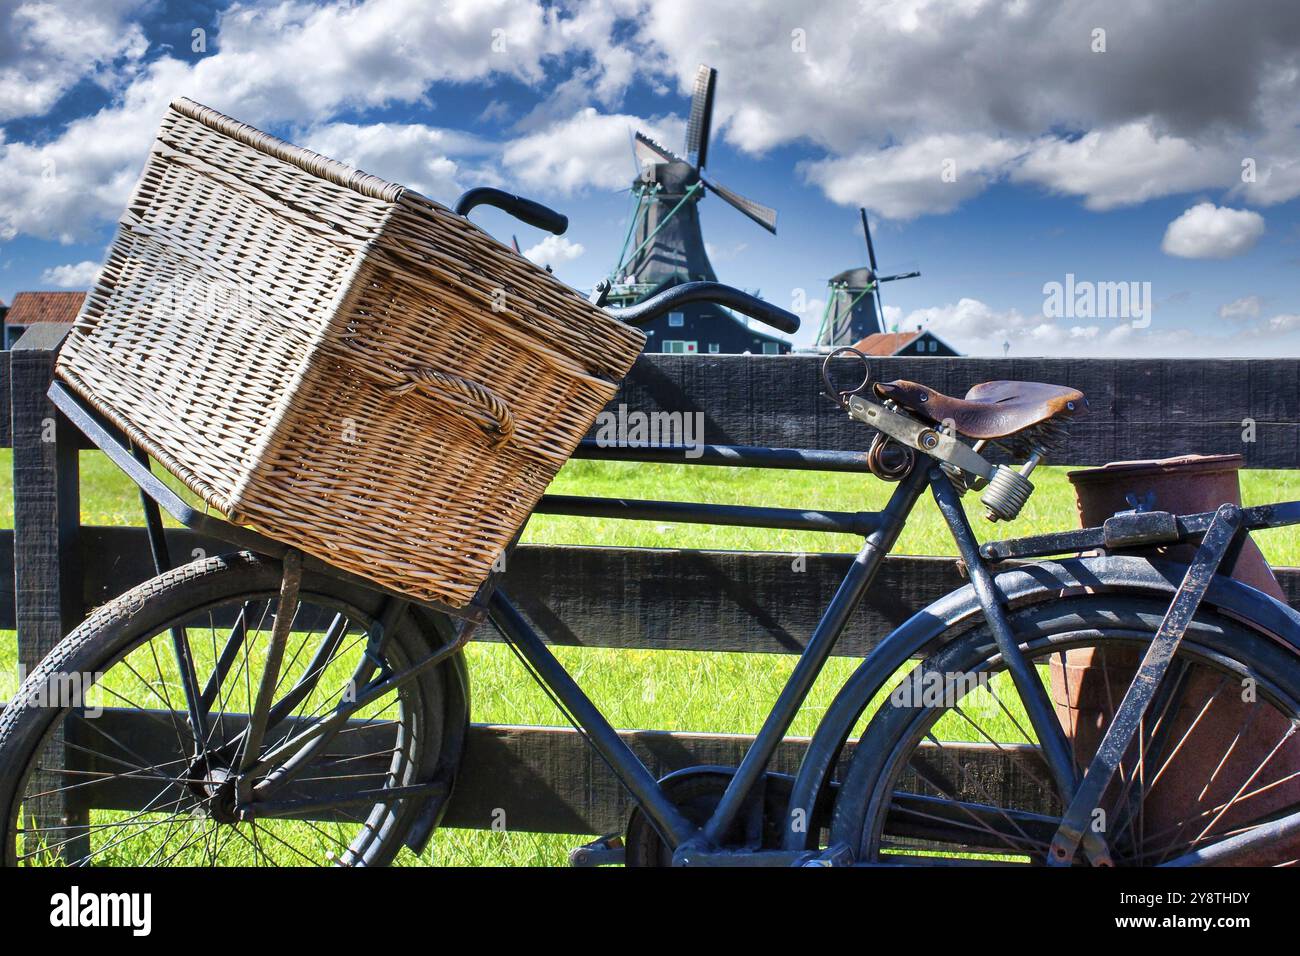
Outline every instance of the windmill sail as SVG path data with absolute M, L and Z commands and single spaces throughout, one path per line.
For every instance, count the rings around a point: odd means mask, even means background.
M 700 176 L 707 188 L 742 213 L 772 233 L 776 234 L 777 212 L 769 207 L 748 199 L 732 191 L 710 179 Z
M 702 64 L 698 68 L 686 136 L 685 151 L 698 169 L 703 169 L 706 164 L 717 71 Z
M 869 263 L 873 273 L 877 268 L 877 264 L 866 210 L 863 206 L 860 210 L 861 220 L 865 236 L 869 259 Z
M 635 135 L 635 148 L 637 156 L 642 165 L 660 163 L 686 163 L 686 161 L 668 149 L 638 131 Z

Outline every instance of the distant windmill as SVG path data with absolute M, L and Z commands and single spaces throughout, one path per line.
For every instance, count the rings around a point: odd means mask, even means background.
M 702 64 L 697 73 L 684 145 L 685 159 L 638 131 L 632 144 L 640 171 L 631 186 L 636 205 L 619 260 L 612 273 L 611 304 L 631 304 L 669 286 L 688 281 L 717 279 L 702 236 L 697 203 L 711 192 L 775 235 L 777 212 L 727 189 L 704 172 L 708 157 L 717 71 Z M 718 307 L 706 304 L 689 306 L 646 327 L 651 336 L 648 351 L 711 352 L 788 352 L 787 342 L 755 330 Z
M 829 297 L 816 343 L 820 346 L 833 347 L 853 344 L 872 334 L 886 331 L 879 291 L 880 283 L 921 276 L 919 271 L 883 276 L 879 275 L 866 209 L 859 209 L 868 253 L 869 266 L 857 267 L 841 272 L 829 280 Z

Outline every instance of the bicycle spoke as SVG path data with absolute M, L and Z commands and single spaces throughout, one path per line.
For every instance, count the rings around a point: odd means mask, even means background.
M 1011 837 L 1002 832 L 995 830 L 958 797 L 955 786 L 943 779 L 936 773 L 929 773 L 925 770 L 916 766 L 916 756 L 908 763 L 911 768 L 920 778 L 940 792 L 959 809 L 968 815 L 981 830 L 996 838 L 1003 840 L 1009 849 L 1021 849 L 1011 842 Z M 993 805 L 993 810 L 1015 829 L 1024 840 L 1032 842 L 1028 836 L 1005 811 Z M 958 768 L 967 780 L 975 784 L 976 789 L 983 790 L 977 781 L 972 781 L 964 767 L 958 761 Z M 931 735 L 928 739 L 942 752 L 944 748 L 941 743 Z M 987 799 L 987 793 L 980 794 Z
M 1264 759 L 1241 785 L 1229 801 L 1200 833 L 1196 839 L 1192 841 L 1193 845 L 1205 838 L 1222 817 L 1236 805 L 1242 794 L 1258 776 L 1277 753 L 1292 737 L 1296 731 L 1296 724 L 1292 723 Z M 1222 762 L 1215 773 L 1222 767 Z
M 215 627 L 209 628 L 213 633 L 212 645 L 214 668 L 200 696 L 200 701 L 206 711 L 210 711 L 213 703 L 217 700 L 220 689 L 238 657 L 241 648 L 247 636 L 248 610 L 251 602 L 245 602 L 218 655 L 216 648 L 215 637 Z

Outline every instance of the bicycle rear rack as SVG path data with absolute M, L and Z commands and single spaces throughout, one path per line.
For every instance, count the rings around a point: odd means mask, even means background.
M 1217 512 L 1213 511 L 1182 515 L 1159 511 L 1145 512 L 1121 512 L 1106 520 L 1102 526 L 988 542 L 980 547 L 982 558 L 995 561 L 1048 556 L 1098 549 L 1110 551 L 1184 542 L 1205 534 L 1209 530 Z M 1242 508 L 1242 527 L 1245 532 L 1300 524 L 1300 500 Z

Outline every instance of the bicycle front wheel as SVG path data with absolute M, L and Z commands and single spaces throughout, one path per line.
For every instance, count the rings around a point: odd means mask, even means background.
M 899 865 L 1043 864 L 1064 810 L 1018 694 L 988 631 L 981 627 L 947 643 L 898 678 L 861 737 L 835 805 L 831 840 L 852 847 L 858 861 Z M 1156 865 L 1222 841 L 1300 806 L 1300 661 L 1292 648 L 1204 608 L 1194 619 L 1144 719 L 1089 824 L 1106 841 L 1113 863 L 1128 866 Z M 1079 775 L 1087 768 L 1163 616 L 1163 602 L 1132 597 L 1090 596 L 1066 599 L 1012 613 L 1011 619 L 1026 658 L 1036 667 L 1071 744 Z M 1278 841 L 1249 861 L 1256 865 L 1288 865 L 1300 858 L 1297 841 Z
M 241 554 L 198 561 L 145 583 L 101 608 L 56 647 L 30 676 L 0 718 L 0 806 L 6 826 L 3 855 L 6 865 L 382 865 L 392 861 L 422 804 L 419 787 L 436 768 L 447 722 L 445 668 L 435 667 L 364 705 L 263 805 L 250 796 L 248 729 L 277 615 L 282 572 L 279 562 Z M 286 642 L 259 755 L 268 754 L 327 717 L 341 702 L 357 700 L 356 674 L 400 673 L 450 636 L 450 624 L 440 636 L 421 633 L 431 620 L 406 612 L 382 643 L 378 660 L 366 649 L 385 609 L 383 595 L 304 573 Z

